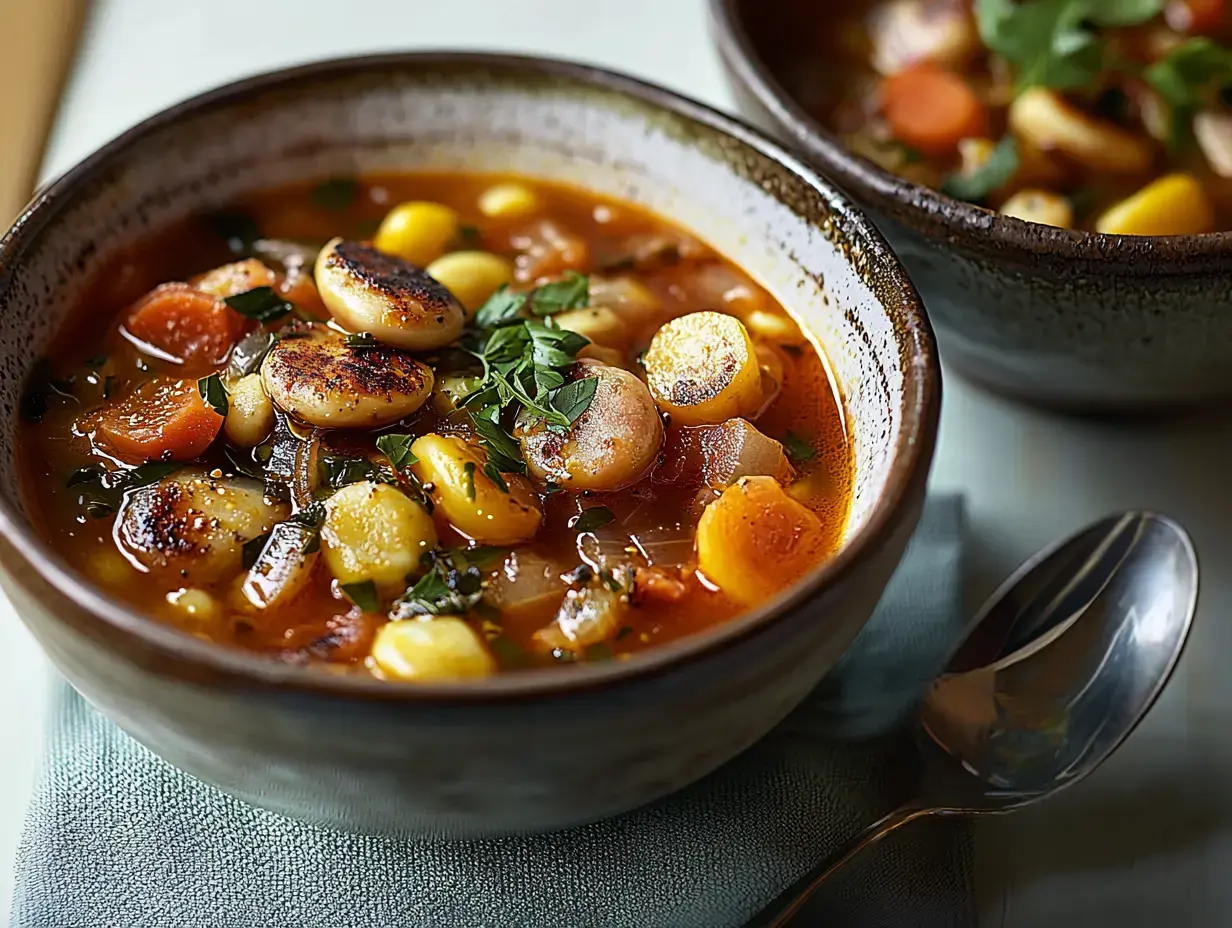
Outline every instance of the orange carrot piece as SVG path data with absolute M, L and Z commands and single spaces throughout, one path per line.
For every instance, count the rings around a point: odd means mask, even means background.
M 118 457 L 127 462 L 136 464 L 151 460 L 191 460 L 201 455 L 211 444 L 223 425 L 224 418 L 204 402 L 195 381 L 160 379 L 147 381 L 129 396 L 103 409 L 98 418 L 97 439 Z
M 249 321 L 214 297 L 185 283 L 167 283 L 156 288 L 136 303 L 126 315 L 124 327 L 133 337 L 165 353 L 194 372 L 213 369 L 224 362 L 230 349 L 249 327 Z
M 921 64 L 887 77 L 881 85 L 882 110 L 896 139 L 926 155 L 937 156 L 951 153 L 962 139 L 986 135 L 988 122 L 987 108 L 960 76 L 930 64 Z

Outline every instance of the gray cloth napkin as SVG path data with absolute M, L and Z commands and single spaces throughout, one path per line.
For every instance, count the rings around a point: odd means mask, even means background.
M 464 842 L 417 841 L 353 836 L 297 823 L 246 805 L 180 773 L 131 740 L 62 684 L 55 704 L 42 773 L 19 850 L 13 911 L 14 928 L 542 928 L 736 928 L 831 849 L 908 796 L 916 773 L 910 736 L 883 733 L 904 720 L 925 684 L 937 673 L 962 626 L 962 500 L 944 496 L 929 500 L 919 529 L 876 614 L 842 663 L 813 695 L 763 741 L 704 780 L 671 797 L 612 820 L 553 835 Z M 970 834 L 960 822 L 915 824 L 864 855 L 817 896 L 798 924 L 870 928 L 968 928 L 975 924 Z

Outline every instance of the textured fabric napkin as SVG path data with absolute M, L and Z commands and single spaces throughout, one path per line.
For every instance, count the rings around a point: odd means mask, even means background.
M 930 499 L 916 536 L 876 615 L 836 670 L 808 700 L 763 741 L 709 777 L 680 793 L 616 819 L 553 835 L 466 842 L 413 841 L 353 836 L 300 824 L 246 805 L 180 773 L 132 741 L 62 684 L 49 730 L 46 759 L 19 851 L 13 912 L 14 928 L 549 928 L 735 928 L 834 847 L 908 796 L 916 773 L 910 736 L 884 733 L 905 719 L 922 689 L 939 669 L 962 626 L 962 501 L 946 497 Z M 797 924 L 873 928 L 967 928 L 975 924 L 970 833 L 956 822 L 924 822 L 903 831 L 861 857 L 815 898 Z

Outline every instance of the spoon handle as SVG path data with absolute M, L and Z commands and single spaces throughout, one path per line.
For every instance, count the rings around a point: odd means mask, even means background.
M 909 802 L 876 821 L 828 856 L 780 894 L 747 924 L 744 928 L 784 928 L 793 918 L 821 884 L 861 852 L 904 825 L 938 811 L 934 808 L 922 807 L 915 802 Z

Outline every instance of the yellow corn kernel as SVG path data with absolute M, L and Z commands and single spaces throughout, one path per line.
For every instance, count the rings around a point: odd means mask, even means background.
M 543 517 L 539 502 L 528 481 L 516 474 L 503 475 L 506 490 L 502 490 L 484 471 L 486 457 L 481 449 L 457 437 L 431 433 L 418 438 L 410 448 L 418 460 L 412 467 L 415 476 L 425 485 L 439 513 L 456 529 L 476 542 L 496 545 L 513 544 L 527 540 L 534 536 Z
M 508 259 L 488 252 L 478 251 L 460 251 L 447 254 L 431 262 L 426 269 L 427 273 L 448 289 L 462 304 L 470 316 L 500 287 L 513 281 L 513 265 Z
M 770 343 L 796 345 L 807 341 L 798 324 L 790 317 L 783 313 L 772 312 L 762 309 L 755 309 L 744 316 L 743 321 L 751 335 Z
M 1014 194 L 1002 205 L 1000 212 L 1004 215 L 1028 221 L 1064 228 L 1071 228 L 1073 224 L 1073 212 L 1071 204 L 1066 198 L 1051 192 L 1037 189 L 1024 189 Z
M 203 590 L 195 588 L 184 588 L 167 594 L 166 599 L 181 615 L 196 622 L 205 623 L 217 618 L 220 614 L 220 607 L 218 601 L 210 594 Z
M 609 347 L 621 347 L 627 342 L 629 335 L 628 327 L 624 319 L 612 309 L 602 306 L 588 306 L 559 313 L 553 317 L 553 321 L 561 328 L 583 336 L 596 344 Z
M 514 182 L 496 184 L 483 192 L 479 197 L 478 204 L 480 211 L 489 218 L 504 219 L 513 219 L 525 217 L 535 212 L 540 204 L 538 196 L 527 186 Z
M 1214 226 L 1214 215 L 1210 201 L 1201 183 L 1189 174 L 1176 173 L 1160 178 L 1109 209 L 1097 221 L 1095 227 L 1099 233 L 1133 235 L 1184 235 L 1211 232 Z
M 463 620 L 454 616 L 438 616 L 430 619 L 408 619 L 391 622 L 379 628 L 370 652 L 370 665 L 380 677 L 403 682 L 439 681 L 487 676 L 495 671 L 497 665 L 477 633 Z
M 423 268 L 443 255 L 457 233 L 459 222 L 458 212 L 447 206 L 428 201 L 410 201 L 398 205 L 386 214 L 376 234 L 373 244 L 378 250 L 400 258 Z
M 406 576 L 419 568 L 421 556 L 436 546 L 437 538 L 434 522 L 422 506 L 390 485 L 361 481 L 339 489 L 326 503 L 326 516 L 320 534 L 323 557 L 333 576 L 343 585 L 371 581 L 384 596 L 399 592 L 405 588 Z

